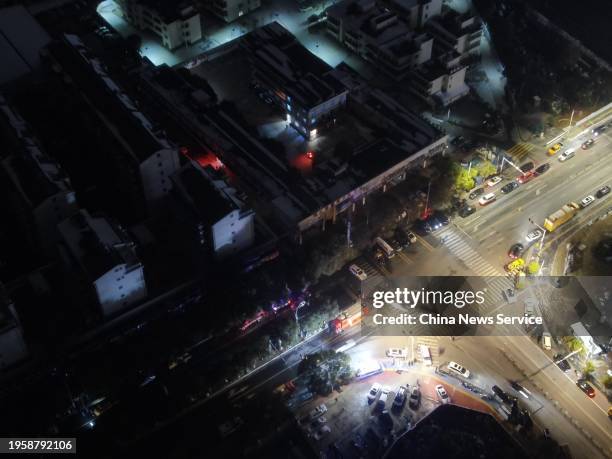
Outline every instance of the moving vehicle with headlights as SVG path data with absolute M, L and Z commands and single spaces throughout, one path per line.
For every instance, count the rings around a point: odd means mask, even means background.
M 593 387 L 586 381 L 582 379 L 583 380 L 578 380 L 576 384 L 589 398 L 594 398 L 595 396 L 595 391 Z
M 603 133 L 604 132 L 608 129 L 608 125 L 604 124 L 602 125 L 601 125 L 592 129 L 592 134 L 596 137 Z
M 573 202 L 569 202 L 560 209 L 547 217 L 544 222 L 544 227 L 547 231 L 551 232 L 553 231 L 574 217 L 580 208 L 580 206 Z
M 479 200 L 480 207 L 481 206 L 485 206 L 495 201 L 496 197 L 494 193 L 490 193 L 483 195 Z
M 591 138 L 590 138 L 581 145 L 581 148 L 584 150 L 590 149 L 594 144 L 596 142 Z
M 460 217 L 465 218 L 473 214 L 476 210 L 473 206 L 465 205 L 459 209 L 458 213 Z

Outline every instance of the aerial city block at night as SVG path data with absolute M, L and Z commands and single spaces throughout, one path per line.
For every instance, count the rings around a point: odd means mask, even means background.
M 65 454 L 83 458 L 246 459 L 612 459 L 612 3 L 599 0 L 0 0 L 0 456 Z

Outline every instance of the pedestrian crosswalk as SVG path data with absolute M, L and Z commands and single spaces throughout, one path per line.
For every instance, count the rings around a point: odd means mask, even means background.
M 519 143 L 507 150 L 507 153 L 516 159 L 521 160 L 535 147 L 530 144 L 523 143 Z
M 507 277 L 500 270 L 496 269 L 478 253 L 460 233 L 457 229 L 450 226 L 439 233 L 438 235 L 450 252 L 462 261 L 468 269 L 472 271 L 476 276 L 482 276 L 487 286 L 485 294 L 485 304 L 490 305 L 498 304 L 504 297 L 504 291 L 513 287 L 511 280 Z

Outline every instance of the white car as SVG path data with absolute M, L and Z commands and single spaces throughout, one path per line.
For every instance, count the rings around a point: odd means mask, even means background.
M 442 385 L 435 385 L 435 390 L 440 399 L 442 404 L 446 404 L 450 403 L 450 399 L 445 389 Z
M 400 358 L 406 358 L 408 354 L 408 349 L 406 348 L 389 348 L 386 352 L 387 357 Z
M 327 408 L 325 404 L 321 404 L 314 409 L 310 412 L 310 419 L 313 420 L 327 412 Z
M 383 387 L 381 391 L 381 394 L 378 400 L 378 405 L 381 409 L 385 407 L 387 402 L 388 396 L 391 390 L 387 387 Z
M 353 264 L 349 266 L 349 271 L 356 277 L 361 281 L 365 281 L 367 279 L 367 275 L 364 270 L 355 264 Z
M 595 201 L 595 197 L 593 195 L 589 195 L 582 199 L 580 203 L 582 208 L 584 208 L 588 206 Z
M 327 425 L 324 425 L 319 431 L 314 434 L 314 438 L 318 441 L 319 440 L 331 432 L 331 428 Z
M 538 229 L 536 229 L 527 234 L 526 239 L 527 242 L 532 242 L 538 239 L 542 236 L 542 231 Z
M 569 150 L 564 151 L 558 158 L 560 162 L 563 162 L 573 157 L 575 153 L 575 150 L 571 149 L 567 149 Z
M 469 378 L 470 376 L 470 371 L 458 364 L 458 363 L 451 361 L 448 365 L 449 370 L 450 370 L 456 373 L 465 378 Z
M 490 186 L 494 186 L 499 183 L 503 180 L 501 176 L 494 176 L 487 181 L 487 185 Z
M 479 199 L 479 203 L 482 207 L 483 206 L 487 205 L 496 200 L 496 197 L 494 193 L 489 193 L 484 195 Z
M 415 234 L 411 232 L 408 232 L 407 235 L 407 237 L 410 243 L 413 244 L 417 242 L 417 238 Z
M 378 383 L 374 383 L 368 393 L 367 398 L 369 403 L 371 403 L 375 399 L 382 388 L 382 385 Z
M 542 347 L 546 350 L 551 350 L 552 344 L 552 338 L 550 333 L 549 332 L 545 332 L 543 333 L 542 334 Z

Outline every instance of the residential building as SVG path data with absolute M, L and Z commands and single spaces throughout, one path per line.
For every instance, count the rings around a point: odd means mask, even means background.
M 414 30 L 421 28 L 432 18 L 439 16 L 442 10 L 443 0 L 385 0 L 382 2 L 398 15 L 402 20 L 406 22 L 411 29 Z
M 173 187 L 170 177 L 179 167 L 179 154 L 177 146 L 170 141 L 161 127 L 155 123 L 142 110 L 139 103 L 130 97 L 113 79 L 100 59 L 94 56 L 76 35 L 65 35 L 64 40 L 49 47 L 49 51 L 46 55 L 51 67 L 60 69 L 75 86 L 76 93 L 91 107 L 91 114 L 99 123 L 99 129 L 92 133 L 92 140 L 106 146 L 112 170 L 107 180 L 117 190 L 116 194 L 121 197 L 121 205 L 128 208 L 132 219 L 137 220 L 151 215 L 161 206 Z
M 85 209 L 80 212 L 65 220 L 58 225 L 62 240 L 58 244 L 60 255 L 70 289 L 67 289 L 78 304 L 83 300 L 94 300 L 99 306 L 99 312 L 103 318 L 115 316 L 148 297 L 144 274 L 144 268 L 137 255 L 135 245 L 124 229 L 103 216 L 91 216 Z
M 58 163 L 43 152 L 36 138 L 32 135 L 26 122 L 0 93 L 0 131 L 3 135 L 6 157 L 1 160 L 2 171 L 7 194 L 4 195 L 5 202 L 9 202 L 11 215 L 4 215 L 20 228 L 30 246 L 44 251 L 48 257 L 55 255 L 55 246 L 59 239 L 57 228 L 58 223 L 79 211 L 75 193 L 72 189 L 70 181 Z
M 12 300 L 9 297 L 2 283 L 0 283 L 0 370 L 4 370 L 9 367 L 25 359 L 28 355 L 28 350 L 25 341 L 22 328 Z
M 148 30 L 161 37 L 162 45 L 171 50 L 184 46 L 189 46 L 197 42 L 202 38 L 201 21 L 200 15 L 194 4 L 189 1 L 168 2 L 161 0 L 117 0 L 116 3 L 119 7 L 119 14 L 139 30 Z
M 278 23 L 273 22 L 248 34 L 242 38 L 241 45 L 249 54 L 251 65 L 251 79 L 267 92 L 269 96 L 285 112 L 287 122 L 307 139 L 314 139 L 322 127 L 328 124 L 333 124 L 336 112 L 346 105 L 348 91 L 334 75 L 333 68 L 311 53 L 297 41 L 295 37 Z
M 39 53 L 51 40 L 48 34 L 22 4 L 0 9 L 0 56 L 2 56 L 2 63 L 0 67 L 0 85 L 10 84 L 37 71 L 40 67 L 41 62 Z
M 451 50 L 446 54 L 437 58 L 414 70 L 410 75 L 410 90 L 415 94 L 431 105 L 436 105 L 447 106 L 452 103 L 468 94 L 470 90 L 469 86 L 465 82 L 465 76 L 467 69 L 466 65 L 461 64 L 461 56 L 456 52 Z
M 209 10 L 218 17 L 228 23 L 233 21 L 255 10 L 261 6 L 261 0 L 207 0 L 207 5 Z
M 468 57 L 480 54 L 480 46 L 483 30 L 482 24 L 479 18 L 470 12 L 460 13 L 450 10 L 443 16 L 431 19 L 427 24 L 427 29 L 430 34 L 435 37 L 435 47 L 440 48 L 440 53 L 444 53 L 449 51 L 453 51 L 459 54 L 462 61 Z
M 203 167 L 194 162 L 184 165 L 173 177 L 176 191 L 185 207 L 187 220 L 194 229 L 195 243 L 207 251 L 211 250 L 217 258 L 224 258 L 236 254 L 252 246 L 255 239 L 255 214 L 252 210 L 247 208 L 238 196 L 237 190 L 230 186 L 225 179 L 210 166 Z
M 397 80 L 404 78 L 409 71 L 430 60 L 432 54 L 433 40 L 428 34 L 420 32 L 414 32 L 393 10 L 377 5 L 376 1 L 362 0 L 345 0 L 334 5 L 327 10 L 327 32 L 354 52 L 363 58 L 376 64 L 391 77 Z

